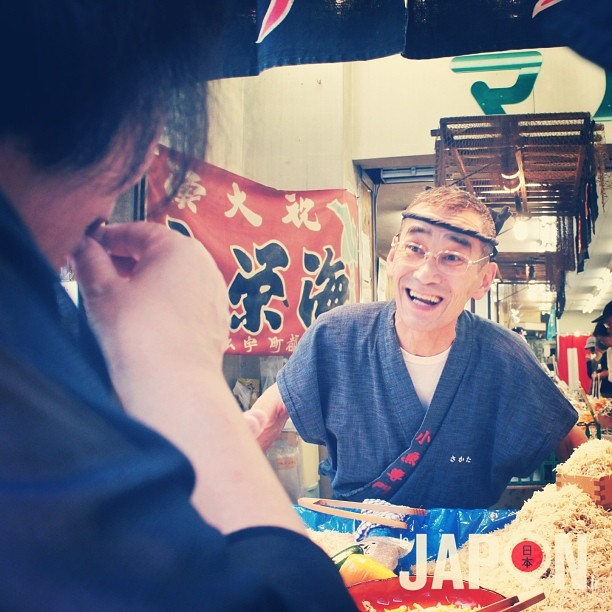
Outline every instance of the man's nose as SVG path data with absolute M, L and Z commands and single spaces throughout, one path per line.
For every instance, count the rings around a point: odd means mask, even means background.
M 431 281 L 437 279 L 442 275 L 437 264 L 436 257 L 430 253 L 427 253 L 419 266 L 415 269 L 414 274 L 415 277 L 423 282 L 433 282 Z

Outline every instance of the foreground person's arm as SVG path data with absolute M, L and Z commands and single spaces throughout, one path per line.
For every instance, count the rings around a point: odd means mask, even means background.
M 87 238 L 75 256 L 75 263 L 89 318 L 105 352 L 114 384 L 125 408 L 131 415 L 164 435 L 185 453 L 194 466 L 197 479 L 192 501 L 204 518 L 225 533 L 252 526 L 274 525 L 302 532 L 303 528 L 277 478 L 255 442 L 231 394 L 222 374 L 222 356 L 227 340 L 227 301 L 222 277 L 210 255 L 199 243 L 156 225 L 139 223 L 101 228 L 95 239 Z M 135 263 L 128 272 L 118 270 L 117 257 L 133 259 Z

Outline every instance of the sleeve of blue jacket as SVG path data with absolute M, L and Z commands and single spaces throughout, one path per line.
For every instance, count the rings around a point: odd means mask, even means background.
M 255 527 L 225 536 L 201 519 L 189 502 L 195 476 L 186 458 L 167 441 L 117 410 L 107 410 L 102 404 L 88 403 L 0 347 L 0 610 L 129 610 L 292 611 L 355 610 L 331 560 L 306 537 L 279 527 Z

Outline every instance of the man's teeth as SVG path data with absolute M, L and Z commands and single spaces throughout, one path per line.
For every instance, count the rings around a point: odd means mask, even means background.
M 416 292 L 412 290 L 408 289 L 407 291 L 409 296 L 413 301 L 418 301 L 430 305 L 436 305 L 442 301 L 442 298 L 438 296 L 420 293 Z

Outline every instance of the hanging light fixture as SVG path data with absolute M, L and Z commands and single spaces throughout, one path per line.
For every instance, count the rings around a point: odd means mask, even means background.
M 515 238 L 521 241 L 526 240 L 528 236 L 528 229 L 527 218 L 520 216 L 514 218 L 513 234 Z
M 525 267 L 525 278 L 529 283 L 533 283 L 535 280 L 536 276 L 535 265 L 532 263 L 527 264 L 526 262 Z

